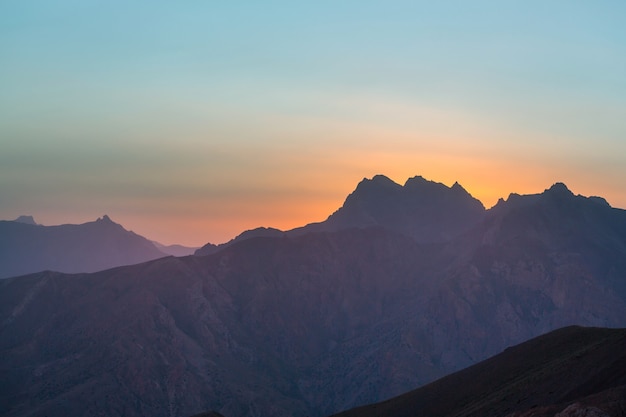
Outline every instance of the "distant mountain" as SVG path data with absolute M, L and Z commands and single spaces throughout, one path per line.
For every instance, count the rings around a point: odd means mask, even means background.
M 329 232 L 356 228 L 379 227 L 409 236 L 421 243 L 445 242 L 451 240 L 472 227 L 485 215 L 485 209 L 481 202 L 473 197 L 457 182 L 451 187 L 416 176 L 407 180 L 403 187 L 382 175 L 377 175 L 370 179 L 363 179 L 348 197 L 340 208 L 323 222 L 311 224 L 285 232 L 271 228 L 259 228 L 243 233 L 227 244 L 216 246 L 210 244 L 196 251 L 196 255 L 205 255 L 216 252 L 220 248 L 251 237 L 276 237 L 284 234 L 293 236 L 316 232 Z
M 176 256 L 184 256 L 193 255 L 198 248 L 196 247 L 189 247 L 181 245 L 176 244 L 172 245 L 164 245 L 155 241 L 151 242 L 162 252 L 169 255 Z
M 166 254 L 160 251 L 148 240 L 132 232 L 128 231 L 105 215 L 97 221 L 76 225 L 43 226 L 35 224 L 33 217 L 21 217 L 14 221 L 0 221 L 0 278 L 14 276 L 46 270 L 51 270 L 71 273 L 78 272 L 93 272 L 112 267 L 137 263 L 166 256 Z
M 358 408 L 338 414 L 335 417 L 500 417 L 544 417 L 605 416 L 614 417 L 626 415 L 626 329 L 614 329 L 567 327 L 536 338 L 508 349 L 496 356 L 398 397 L 379 403 Z
M 245 231 L 229 241 L 225 243 L 217 245 L 216 244 L 208 243 L 195 251 L 194 254 L 198 256 L 203 256 L 215 253 L 234 244 L 251 238 L 266 237 L 280 237 L 287 236 L 288 233 L 275 228 L 259 227 L 254 229 Z
M 22 215 L 13 221 L 16 222 L 23 223 L 33 225 L 37 225 L 37 224 L 34 219 L 33 216 L 27 215 Z
M 70 275 L 48 272 L 0 280 L 0 408 L 9 416 L 111 415 L 148 416 L 194 415 L 210 409 L 229 417 L 256 415 L 318 417 L 391 398 L 483 360 L 525 340 L 567 325 L 626 327 L 626 211 L 609 207 L 603 200 L 573 195 L 564 185 L 557 184 L 540 194 L 508 197 L 450 239 L 425 242 L 381 224 L 301 234 L 261 229 L 206 256 L 172 257 L 90 274 Z

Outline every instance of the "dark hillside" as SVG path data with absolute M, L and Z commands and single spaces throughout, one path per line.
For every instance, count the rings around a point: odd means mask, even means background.
M 407 417 L 498 416 L 513 415 L 552 416 L 568 407 L 574 408 L 596 407 L 610 416 L 622 416 L 626 414 L 626 397 L 620 395 L 626 393 L 626 329 L 581 328 L 572 326 L 555 331 L 508 349 L 496 356 L 398 397 L 373 405 L 362 407 L 338 414 L 334 417 Z

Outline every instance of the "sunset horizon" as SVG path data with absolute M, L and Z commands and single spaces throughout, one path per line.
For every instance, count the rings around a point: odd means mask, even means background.
M 523 192 L 515 190 L 509 191 L 499 197 L 495 197 L 487 204 L 460 181 L 453 181 L 449 183 L 442 182 L 418 174 L 408 177 L 401 181 L 380 173 L 362 178 L 353 185 L 338 202 L 336 206 L 330 207 L 322 205 L 316 206 L 320 211 L 319 216 L 315 217 L 315 213 L 310 214 L 309 218 L 296 217 L 291 219 L 282 221 L 278 219 L 282 213 L 278 212 L 276 216 L 267 216 L 268 222 L 263 223 L 263 217 L 254 217 L 236 224 L 228 224 L 226 228 L 218 228 L 222 234 L 218 233 L 211 229 L 212 225 L 204 226 L 201 218 L 196 222 L 183 222 L 179 219 L 172 219 L 164 225 L 151 223 L 143 220 L 141 214 L 137 217 L 129 216 L 119 216 L 115 213 L 105 212 L 95 212 L 90 216 L 75 219 L 63 214 L 57 217 L 51 216 L 41 216 L 37 213 L 29 212 L 19 213 L 0 220 L 14 220 L 21 216 L 32 216 L 37 224 L 45 226 L 54 226 L 66 224 L 79 224 L 96 221 L 106 215 L 114 222 L 120 224 L 127 229 L 156 242 L 167 245 L 177 244 L 189 247 L 200 247 L 208 243 L 215 244 L 226 243 L 245 231 L 260 228 L 273 228 L 285 231 L 304 226 L 308 224 L 322 222 L 341 207 L 347 197 L 356 187 L 360 181 L 370 180 L 375 176 L 382 175 L 389 178 L 397 184 L 404 185 L 409 178 L 421 177 L 430 182 L 439 183 L 451 188 L 455 182 L 462 186 L 469 194 L 480 201 L 487 210 L 496 205 L 500 199 L 507 200 L 511 194 L 528 195 L 539 194 L 548 189 L 556 183 L 564 183 L 574 195 L 581 195 L 585 197 L 600 197 L 606 200 L 613 208 L 625 209 L 616 205 L 603 195 L 579 193 L 564 181 L 554 181 L 540 188 Z M 328 205 L 333 202 L 329 198 Z M 320 212 L 327 208 L 327 212 Z
M 575 194 L 603 196 L 612 206 L 626 209 L 626 33 L 623 29 L 626 6 L 613 2 L 586 4 L 561 1 L 496 4 L 487 1 L 438 4 L 422 2 L 320 2 L 305 5 L 279 1 L 243 6 L 209 3 L 177 5 L 164 2 L 10 2 L 0 5 L 0 189 L 0 218 L 7 219 L 30 213 L 42 224 L 82 223 L 106 214 L 126 227 L 155 241 L 193 246 L 227 241 L 247 229 L 261 226 L 287 229 L 322 220 L 335 211 L 360 180 L 381 173 L 400 183 L 416 175 L 451 186 L 456 180 L 488 208 L 510 193 L 537 194 L 556 182 L 564 182 Z

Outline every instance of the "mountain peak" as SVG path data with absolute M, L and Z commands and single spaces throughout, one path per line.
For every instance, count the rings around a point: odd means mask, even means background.
M 358 184 L 361 185 L 370 184 L 379 186 L 392 187 L 400 186 L 392 180 L 386 176 L 381 174 L 377 174 L 370 179 L 365 178 Z
M 470 195 L 468 191 L 457 181 L 455 181 L 455 183 L 449 188 L 452 190 L 458 193 L 462 193 L 465 194 Z
M 130 231 L 125 230 L 123 226 L 114 222 L 106 215 L 95 220 L 80 224 L 65 224 L 49 226 L 41 225 L 36 226 L 0 221 L 0 279 L 15 276 L 47 270 L 71 273 L 93 272 L 124 265 L 134 264 L 163 257 L 165 253 L 158 250 L 152 242 Z M 21 216 L 18 220 L 35 223 L 31 216 Z
M 363 179 L 345 201 L 343 206 L 329 217 L 324 224 L 316 227 L 326 230 L 379 226 L 409 236 L 420 242 L 437 242 L 446 241 L 466 230 L 484 215 L 484 206 L 463 189 L 457 182 L 452 188 L 442 183 L 428 180 L 421 176 L 410 177 L 402 186 L 383 175 L 377 175 L 370 179 Z
M 560 182 L 553 184 L 549 189 L 545 190 L 547 194 L 548 193 L 563 196 L 573 196 L 573 194 L 564 183 Z
M 120 230 L 127 231 L 122 225 L 113 221 L 109 216 L 105 214 L 94 222 L 93 223 L 98 227 L 106 229 L 116 229 Z
M 386 176 L 382 174 L 377 174 L 372 177 L 371 181 L 378 182 L 384 182 L 382 183 L 389 182 L 393 182 L 391 179 Z
M 410 184 L 421 184 L 429 182 L 429 181 L 424 178 L 420 175 L 412 177 L 411 177 L 406 180 L 405 185 L 406 186 Z
M 23 224 L 38 225 L 35 221 L 32 215 L 21 215 L 16 219 L 15 218 L 14 222 L 23 223 Z
M 369 195 L 371 193 L 378 193 L 382 191 L 385 192 L 389 190 L 400 189 L 403 187 L 387 177 L 379 174 L 371 178 L 372 179 L 365 178 L 358 184 L 353 194 L 360 195 L 364 193 Z

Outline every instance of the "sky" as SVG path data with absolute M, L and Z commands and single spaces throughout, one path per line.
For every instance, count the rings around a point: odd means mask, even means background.
M 179 1 L 7 0 L 0 2 L 0 220 L 31 214 L 41 224 L 83 223 L 107 214 L 115 221 L 144 236 L 168 244 L 200 245 L 225 242 L 245 230 L 261 226 L 287 229 L 323 220 L 337 209 L 361 179 L 382 173 L 400 184 L 417 175 L 451 186 L 456 180 L 488 208 L 510 193 L 539 193 L 556 182 L 564 182 L 575 194 L 604 196 L 614 207 L 626 208 L 626 4 L 623 0 L 427 1 Z

